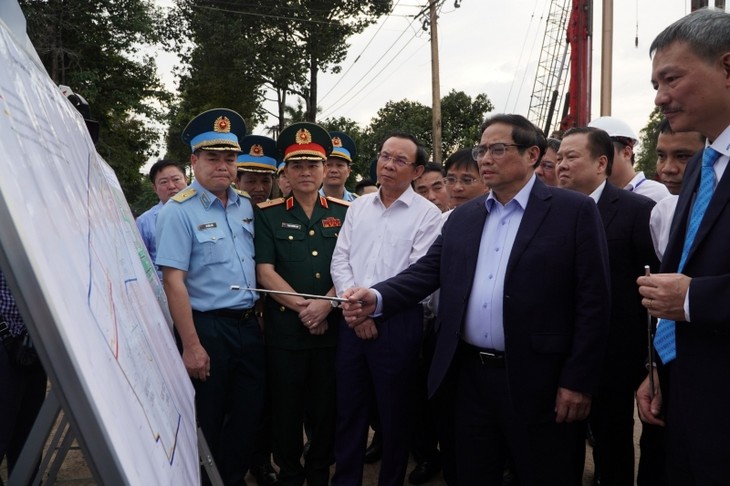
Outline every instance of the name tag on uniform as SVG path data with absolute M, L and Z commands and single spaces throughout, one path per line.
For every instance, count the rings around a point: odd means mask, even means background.
M 209 222 L 211 223 L 205 223 L 198 226 L 198 229 L 201 230 L 209 229 L 218 227 L 217 226 L 217 223 L 213 222 Z
M 341 227 L 342 223 L 340 219 L 332 217 L 328 217 L 328 218 L 322 220 L 323 227 L 326 228 Z
M 248 224 L 252 222 L 254 220 L 251 218 L 244 218 L 243 221 L 245 224 Z
M 292 229 L 301 230 L 302 226 L 301 224 L 296 224 L 292 223 L 282 222 L 281 226 L 283 227 L 281 228 Z

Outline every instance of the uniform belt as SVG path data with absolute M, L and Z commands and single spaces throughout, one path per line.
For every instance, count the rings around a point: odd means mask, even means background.
M 464 341 L 460 341 L 460 347 L 461 353 L 471 359 L 475 358 L 482 365 L 486 367 L 499 368 L 505 368 L 505 352 L 492 349 L 478 347 Z
M 203 312 L 199 311 L 194 311 L 202 314 L 219 317 L 223 317 L 233 319 L 240 321 L 246 320 L 250 318 L 254 317 L 255 313 L 253 308 L 240 309 L 225 308 L 221 309 L 217 309 Z

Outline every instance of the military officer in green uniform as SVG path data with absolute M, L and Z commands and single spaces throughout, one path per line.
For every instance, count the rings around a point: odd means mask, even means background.
M 264 313 L 268 379 L 272 400 L 273 446 L 274 459 L 280 469 L 279 484 L 300 486 L 306 481 L 311 485 L 327 485 L 329 481 L 329 466 L 333 451 L 336 414 L 335 407 L 335 358 L 336 330 L 340 312 L 330 301 L 272 294 L 267 297 Z M 349 203 L 320 195 L 318 191 L 324 176 L 324 162 L 332 149 L 331 139 L 323 127 L 310 123 L 296 123 L 283 130 L 278 140 L 278 145 L 286 165 L 284 171 L 291 184 L 291 196 L 258 204 L 255 217 L 257 278 L 262 287 L 272 290 L 336 296 L 330 273 L 330 261 Z M 310 432 L 310 448 L 303 466 L 301 461 L 303 447 L 302 431 L 305 414 Z

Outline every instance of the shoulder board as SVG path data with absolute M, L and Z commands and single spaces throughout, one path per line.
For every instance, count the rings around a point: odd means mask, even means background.
M 174 196 L 171 199 L 178 203 L 181 203 L 192 198 L 196 194 L 196 190 L 192 187 L 190 187 L 180 192 L 179 192 Z
M 351 202 L 329 196 L 326 199 L 329 201 L 334 202 L 334 203 L 349 207 L 351 204 Z
M 238 189 L 234 189 L 235 191 L 238 195 L 246 198 L 251 199 L 250 195 L 245 191 L 243 191 Z
M 263 209 L 267 209 L 265 208 L 271 207 L 282 204 L 285 202 L 285 198 L 275 198 L 277 199 L 269 200 L 265 201 L 257 204 L 258 208 Z

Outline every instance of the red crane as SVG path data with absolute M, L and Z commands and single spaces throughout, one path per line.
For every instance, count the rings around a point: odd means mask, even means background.
M 592 0 L 573 0 L 571 14 L 567 29 L 567 39 L 570 46 L 570 81 L 566 98 L 567 110 L 560 123 L 560 130 L 563 131 L 575 126 L 586 126 L 590 120 L 591 112 L 591 81 L 592 59 L 591 55 L 592 45 Z

